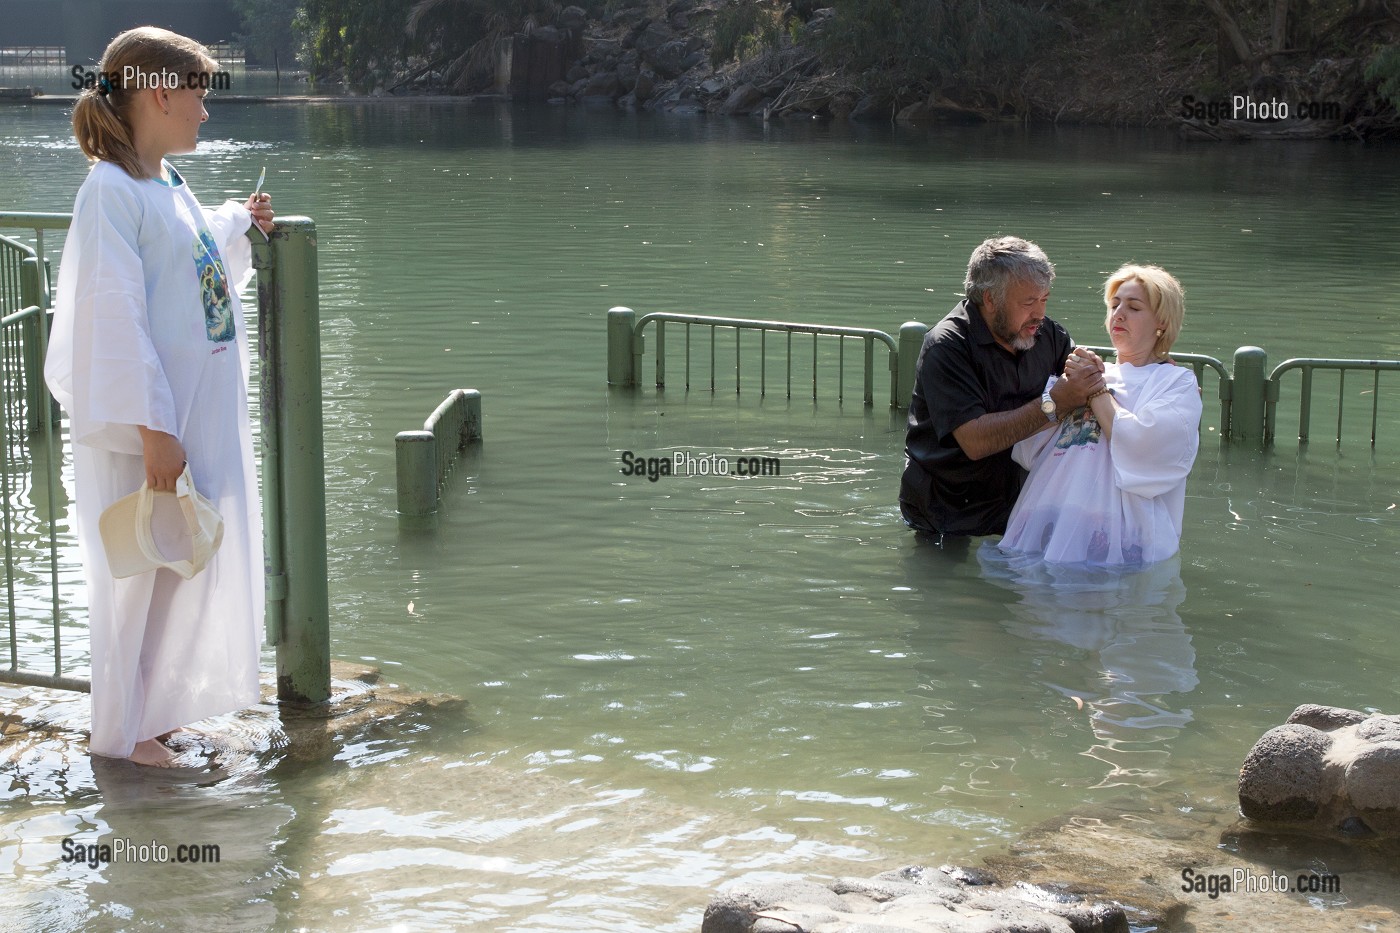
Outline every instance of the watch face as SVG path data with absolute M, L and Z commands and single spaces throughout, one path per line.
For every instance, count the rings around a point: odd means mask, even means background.
M 1050 398 L 1043 398 L 1041 402 L 1041 411 L 1048 416 L 1054 413 L 1055 409 L 1055 403 Z

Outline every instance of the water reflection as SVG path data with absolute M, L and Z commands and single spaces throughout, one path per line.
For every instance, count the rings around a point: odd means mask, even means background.
M 1150 787 L 1167 781 L 1171 741 L 1192 719 L 1191 709 L 1175 707 L 1198 686 L 1192 640 L 1177 610 L 1187 595 L 1180 576 L 1180 555 L 1134 572 L 1059 565 L 1013 558 L 986 544 L 976 553 L 987 579 L 1016 593 L 1021 600 L 1010 606 L 1011 617 L 1001 624 L 1012 634 L 1032 641 L 1055 642 L 1097 656 L 1098 669 L 1090 678 L 1048 675 L 1042 684 L 1083 706 L 1097 741 L 1082 754 L 1108 764 L 1109 770 L 1096 787 L 1127 785 Z

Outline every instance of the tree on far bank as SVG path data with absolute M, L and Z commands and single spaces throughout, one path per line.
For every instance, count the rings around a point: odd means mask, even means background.
M 295 24 L 301 13 L 301 3 L 296 0 L 232 0 L 232 5 L 241 19 L 241 31 L 234 36 L 244 47 L 247 65 L 251 67 L 296 70 L 299 66 L 298 59 L 302 41 Z

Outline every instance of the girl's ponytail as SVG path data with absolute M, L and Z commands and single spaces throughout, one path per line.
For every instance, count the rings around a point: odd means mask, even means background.
M 72 122 L 78 144 L 90 161 L 104 160 L 118 164 L 133 178 L 143 178 L 144 174 L 135 149 L 131 128 L 123 118 L 115 98 L 122 91 L 105 85 L 101 88 L 87 88 L 81 93 L 73 111 Z

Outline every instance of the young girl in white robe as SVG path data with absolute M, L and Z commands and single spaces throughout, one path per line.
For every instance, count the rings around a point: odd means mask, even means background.
M 273 226 L 267 194 L 203 210 L 165 155 L 195 150 L 199 126 L 207 117 L 198 78 L 218 68 L 205 48 L 192 40 L 151 26 L 117 35 L 104 53 L 96 86 L 81 94 L 72 119 L 79 146 L 95 165 L 78 193 L 60 267 L 45 381 L 68 414 L 75 469 L 77 530 L 89 596 L 92 702 L 91 753 L 155 765 L 168 765 L 174 758 L 162 739 L 185 724 L 257 703 L 258 665 L 264 598 L 261 519 L 247 401 L 249 350 L 237 289 L 252 271 L 246 232 L 255 221 L 264 232 Z M 187 581 L 166 567 L 124 579 L 113 579 L 99 533 L 98 517 L 110 504 L 145 484 L 171 492 L 186 463 L 197 488 L 224 517 L 223 543 L 203 571 Z
M 1075 350 L 1066 366 L 1103 366 L 1103 386 L 1090 395 L 1089 404 L 1013 447 L 1013 458 L 1030 471 L 997 547 L 1004 553 L 1060 564 L 1141 565 L 1167 559 L 1177 552 L 1182 531 L 1186 482 L 1198 451 L 1202 401 L 1193 370 L 1174 365 L 1166 355 L 1179 333 L 1184 315 L 1184 294 L 1177 279 L 1156 266 L 1125 265 L 1105 283 L 1106 325 L 1115 348 L 1117 362 L 1105 364 L 1088 350 Z

